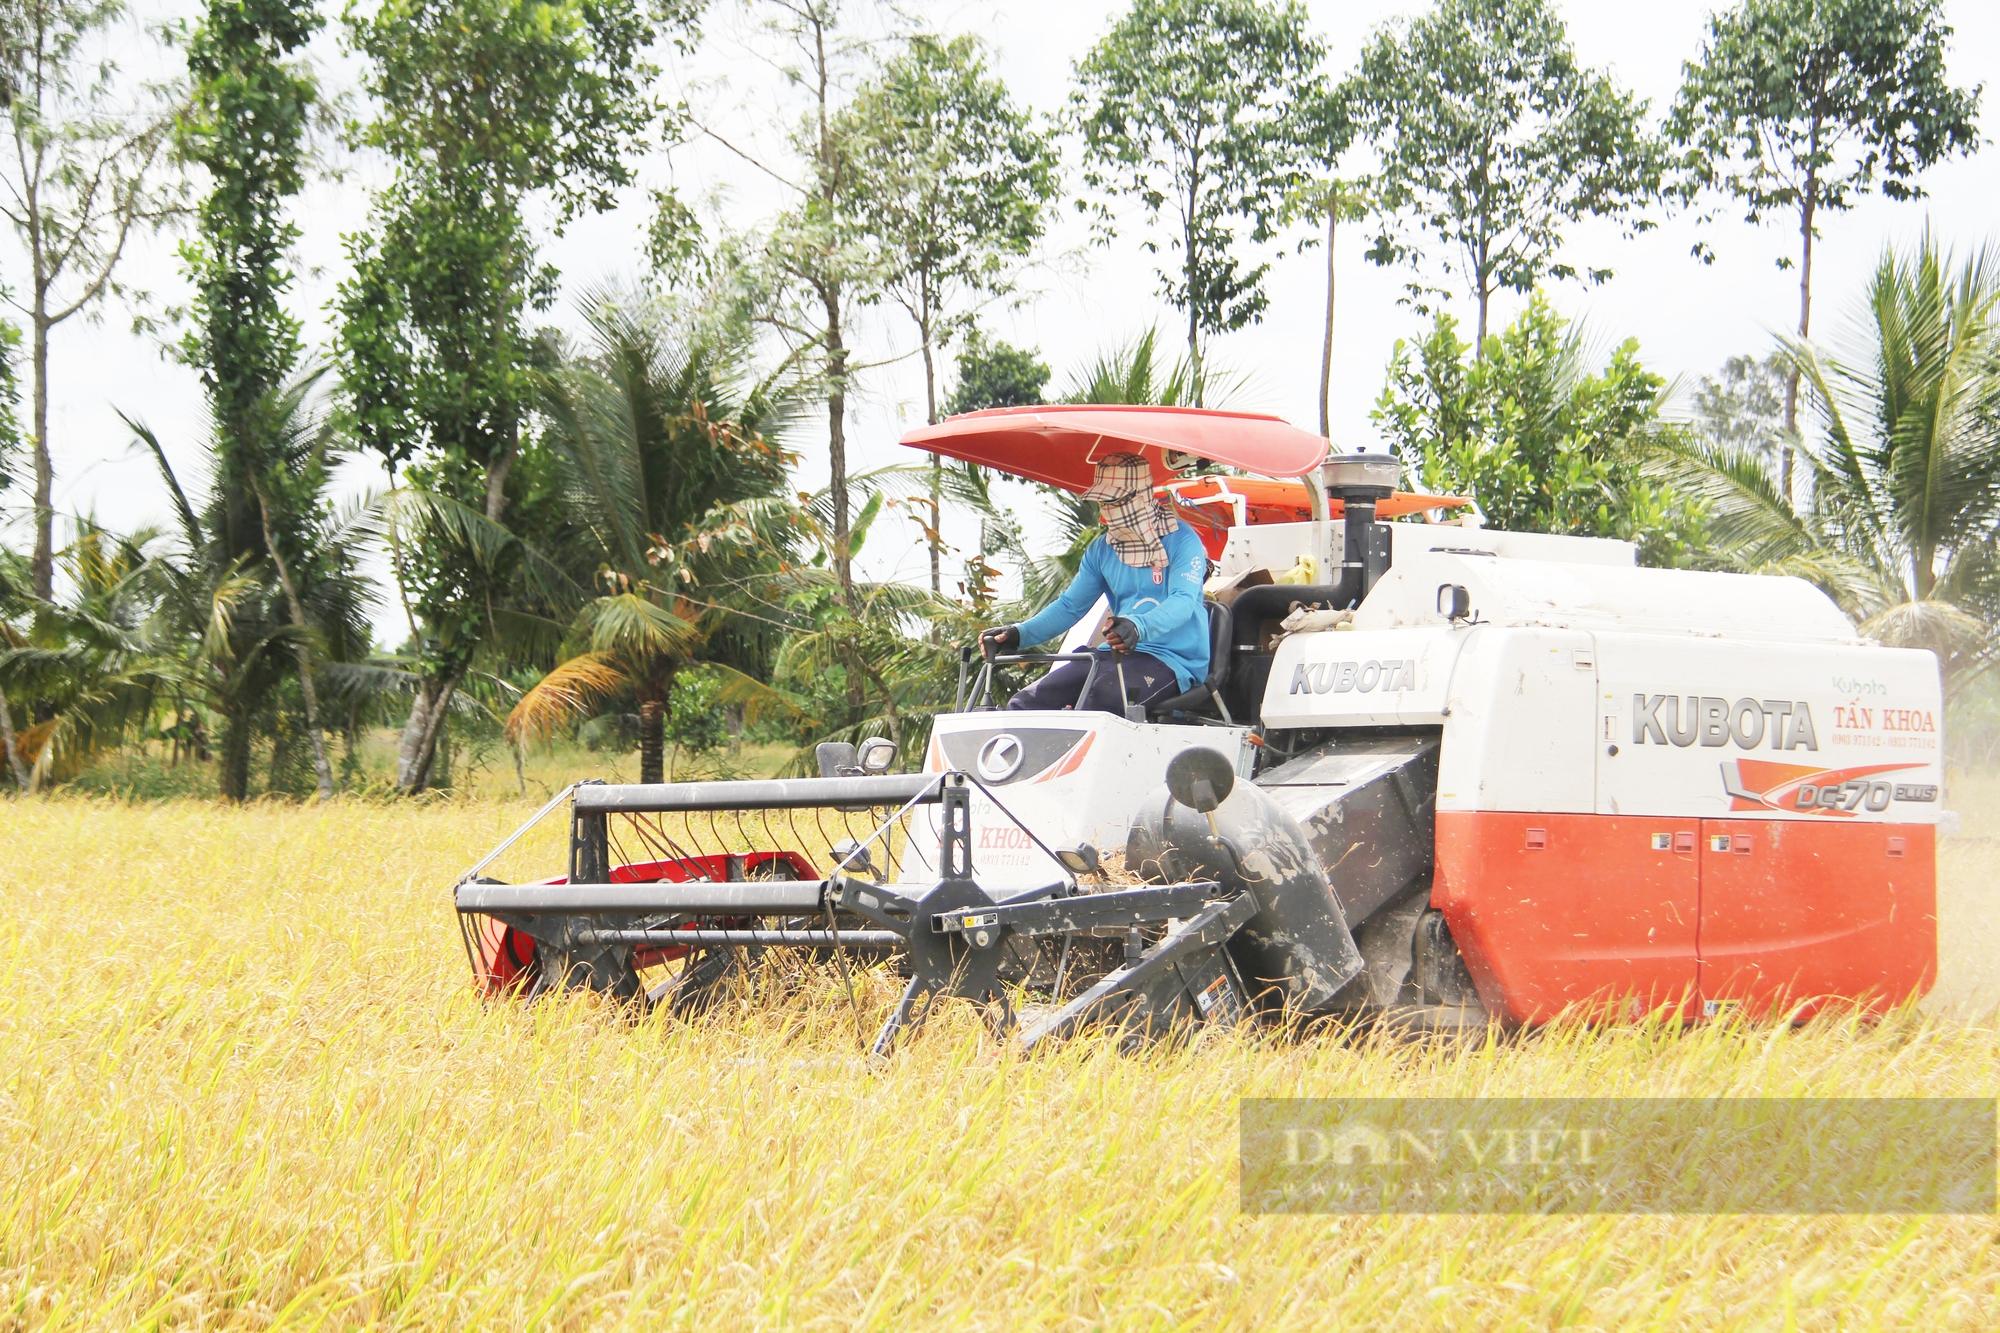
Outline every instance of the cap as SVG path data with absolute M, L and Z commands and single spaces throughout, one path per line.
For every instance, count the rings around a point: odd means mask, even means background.
M 1149 492 L 1153 486 L 1152 469 L 1143 457 L 1132 453 L 1110 454 L 1097 461 L 1093 482 L 1082 494 L 1082 498 L 1102 502 L 1117 500 L 1136 493 Z

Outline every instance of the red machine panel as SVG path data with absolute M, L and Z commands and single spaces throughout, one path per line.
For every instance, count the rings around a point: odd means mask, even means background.
M 1737 1003 L 1756 1015 L 1790 1011 L 1806 1017 L 1832 996 L 1881 1009 L 1931 988 L 1936 968 L 1935 827 L 1842 821 L 1702 820 L 1702 887 L 1699 937 L 1700 989 L 1706 1011 Z
M 1485 1006 L 1494 1015 L 1516 1022 L 1544 1022 L 1569 1005 L 1621 1005 L 1619 1017 L 1662 1005 L 1692 1008 L 1697 982 L 1696 942 L 1700 887 L 1699 820 L 1680 818 L 1442 811 L 1437 814 L 1436 867 L 1432 901 L 1444 914 Z

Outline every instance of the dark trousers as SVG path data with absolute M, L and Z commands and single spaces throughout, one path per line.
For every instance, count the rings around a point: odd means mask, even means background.
M 1136 652 L 1120 655 L 1101 649 L 1096 652 L 1095 673 L 1092 677 L 1092 663 L 1077 661 L 1059 663 L 1037 681 L 1015 694 L 1006 707 L 1011 710 L 1053 710 L 1071 708 L 1087 711 L 1107 711 L 1123 716 L 1126 701 L 1147 704 L 1181 692 L 1174 671 L 1151 654 Z M 1120 663 L 1127 698 L 1120 698 Z M 1086 677 L 1090 687 L 1085 694 Z

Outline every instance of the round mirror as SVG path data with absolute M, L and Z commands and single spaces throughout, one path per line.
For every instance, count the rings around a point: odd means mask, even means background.
M 1204 814 L 1212 812 L 1228 797 L 1235 783 L 1233 767 L 1225 757 L 1216 751 L 1203 748 L 1192 748 L 1177 754 L 1167 765 L 1166 780 L 1170 793 L 1176 801 Z

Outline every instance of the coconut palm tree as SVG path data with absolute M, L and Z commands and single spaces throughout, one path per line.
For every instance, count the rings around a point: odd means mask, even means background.
M 377 508 L 364 501 L 336 511 L 325 496 L 336 436 L 316 397 L 316 373 L 271 395 L 256 458 L 241 458 L 214 447 L 203 452 L 216 463 L 195 501 L 152 430 L 127 418 L 138 440 L 151 452 L 177 519 L 178 541 L 149 556 L 144 575 L 161 622 L 158 637 L 181 645 L 183 684 L 221 721 L 219 789 L 225 799 L 242 800 L 249 794 L 251 757 L 258 736 L 274 732 L 293 688 L 300 696 L 320 794 L 331 795 L 332 777 L 317 709 L 316 675 L 322 663 L 353 661 L 367 653 L 370 588 L 357 572 L 360 547 L 375 534 Z
M 85 519 L 79 520 L 75 537 L 57 556 L 62 599 L 37 599 L 25 562 L 11 557 L 0 563 L 0 689 L 11 695 L 9 776 L 23 789 L 32 790 L 72 777 L 97 753 L 142 733 L 162 700 L 179 695 L 187 682 L 180 643 L 158 617 L 159 599 L 153 549 L 160 545 L 159 535 L 148 530 L 121 538 Z
M 665 716 L 676 673 L 698 657 L 742 669 L 768 656 L 778 624 L 752 604 L 755 584 L 774 568 L 791 516 L 780 498 L 793 456 L 775 442 L 805 404 L 791 383 L 749 378 L 750 340 L 743 332 L 677 329 L 655 308 L 603 296 L 587 311 L 593 345 L 551 380 L 543 410 L 567 474 L 569 510 L 593 569 L 587 578 L 595 593 L 575 613 L 564 644 L 567 656 L 523 694 L 506 721 L 510 738 L 542 735 L 617 698 L 637 705 L 642 782 L 662 779 Z
M 1782 354 L 1800 374 L 1821 438 L 1799 445 L 1807 484 L 1802 502 L 1789 503 L 1756 450 L 1668 437 L 1652 467 L 1706 501 L 1720 552 L 1745 569 L 1802 574 L 1820 584 L 1870 633 L 1886 642 L 1934 650 L 1953 691 L 2000 658 L 2000 361 L 2000 254 L 1985 247 L 1959 264 L 1927 234 L 1911 253 L 1884 252 L 1845 342 L 1836 348 L 1787 339 Z

